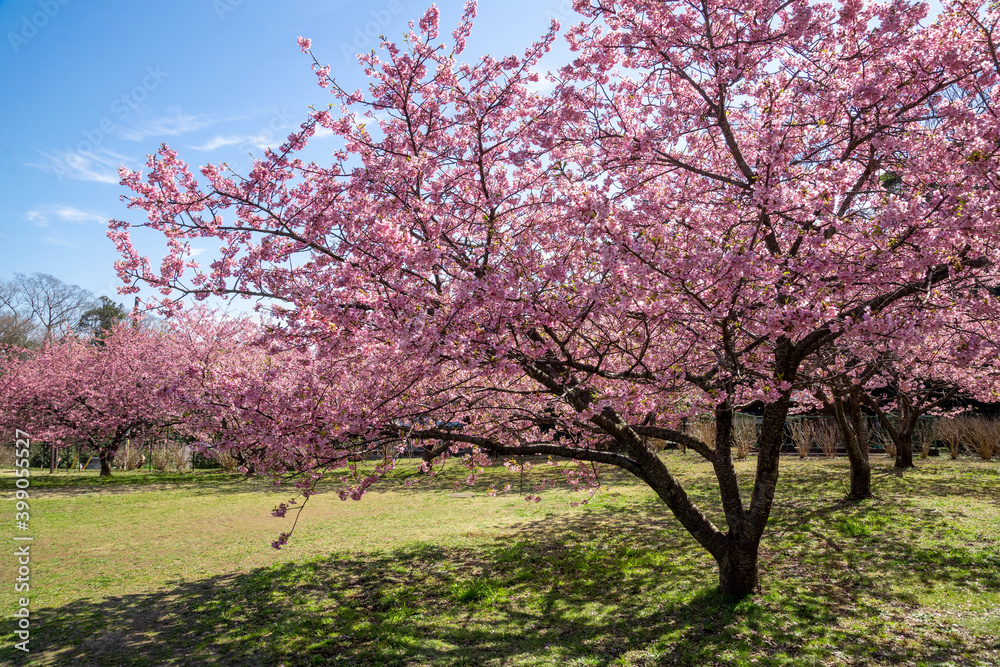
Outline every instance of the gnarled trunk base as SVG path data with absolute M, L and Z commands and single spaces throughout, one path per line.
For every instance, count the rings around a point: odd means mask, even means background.
M 740 548 L 731 546 L 723 557 L 717 560 L 719 567 L 719 589 L 722 594 L 730 597 L 743 598 L 756 592 L 759 586 L 758 567 L 758 552 L 756 547 L 747 546 Z

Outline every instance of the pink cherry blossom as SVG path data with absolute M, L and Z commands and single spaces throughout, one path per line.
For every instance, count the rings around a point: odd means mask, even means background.
M 973 364 L 983 343 L 973 336 L 940 338 L 944 321 L 954 331 L 995 318 L 1000 245 L 998 163 L 1000 69 L 995 50 L 1000 9 L 985 3 L 951 0 L 933 20 L 921 3 L 851 1 L 842 5 L 762 0 L 622 0 L 592 4 L 575 2 L 583 19 L 565 34 L 575 55 L 540 91 L 536 70 L 556 37 L 557 25 L 522 54 L 459 62 L 475 9 L 469 4 L 450 48 L 439 43 L 439 12 L 431 7 L 400 44 L 358 57 L 370 81 L 367 92 L 344 90 L 315 59 L 312 66 L 333 96 L 331 110 L 312 113 L 279 151 L 267 151 L 244 177 L 212 164 L 195 172 L 168 146 L 149 158 L 145 171 L 121 172 L 139 221 L 113 221 L 109 233 L 122 256 L 116 266 L 129 292 L 141 282 L 160 290 L 160 308 L 178 313 L 181 297 L 234 296 L 256 301 L 270 318 L 268 337 L 279 353 L 213 376 L 206 422 L 255 469 L 313 478 L 345 468 L 343 497 L 359 498 L 382 474 L 362 475 L 353 463 L 380 450 L 392 460 L 403 442 L 422 442 L 430 475 L 452 458 L 466 462 L 472 480 L 486 461 L 539 457 L 616 465 L 644 480 L 719 566 L 722 591 L 744 595 L 758 586 L 757 549 L 774 501 L 784 427 L 793 397 L 817 389 L 825 362 L 836 376 L 853 373 L 833 351 L 950 345 L 958 364 Z M 682 443 L 710 462 L 718 480 L 724 527 L 710 520 L 647 442 L 653 437 Z M 738 485 L 731 455 L 733 413 L 755 402 L 764 405 L 755 479 L 746 489 Z M 299 156 L 319 127 L 341 141 L 330 165 L 312 164 Z M 133 226 L 162 233 L 166 254 L 157 268 L 133 243 Z M 708 413 L 716 418 L 714 446 L 683 432 L 685 420 Z M 209 266 L 193 265 L 189 242 L 206 238 L 221 246 Z

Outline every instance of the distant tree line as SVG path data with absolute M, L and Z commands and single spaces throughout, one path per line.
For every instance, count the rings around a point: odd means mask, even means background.
M 25 274 L 15 273 L 11 281 L 0 281 L 0 347 L 34 347 L 46 340 L 62 337 L 70 332 L 99 341 L 117 323 L 129 315 L 123 306 L 104 296 L 97 298 L 92 292 L 77 285 L 66 283 L 48 274 L 40 273 Z

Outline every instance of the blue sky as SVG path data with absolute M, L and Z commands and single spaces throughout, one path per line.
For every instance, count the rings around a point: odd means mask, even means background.
M 4 87 L 0 121 L 0 281 L 15 273 L 43 272 L 115 299 L 119 282 L 112 267 L 117 254 L 105 233 L 109 217 L 141 222 L 141 214 L 125 209 L 116 173 L 119 164 L 137 168 L 164 142 L 193 164 L 226 162 L 240 168 L 267 145 L 278 145 L 307 115 L 309 106 L 326 106 L 330 95 L 318 87 L 307 58 L 296 45 L 297 35 L 311 37 L 316 55 L 348 89 L 365 86 L 360 67 L 350 54 L 371 49 L 376 43 L 367 33 L 382 33 L 397 40 L 431 3 L 415 0 L 173 0 L 169 2 L 105 0 L 0 0 L 0 73 Z M 483 0 L 466 57 L 520 51 L 545 31 L 551 18 L 559 18 L 565 28 L 573 19 L 570 0 Z M 440 1 L 443 34 L 450 33 L 462 11 L 460 0 Z M 314 141 L 312 151 L 333 151 L 332 138 L 328 147 Z M 139 245 L 156 257 L 160 244 Z
M 347 89 L 366 85 L 353 53 L 372 49 L 380 32 L 398 41 L 410 20 L 418 20 L 430 2 L 421 0 L 0 0 L 0 80 L 4 85 L 0 121 L 0 281 L 15 273 L 43 272 L 113 298 L 120 283 L 113 270 L 116 253 L 105 233 L 109 217 L 141 222 L 142 216 L 125 208 L 116 173 L 119 164 L 139 169 L 162 142 L 171 145 L 192 165 L 226 162 L 241 172 L 266 145 L 278 145 L 307 115 L 309 106 L 326 106 L 330 94 L 318 87 L 308 59 L 295 44 L 299 35 L 312 38 L 314 52 Z M 552 18 L 558 18 L 565 28 L 576 19 L 569 0 L 481 0 L 477 25 L 464 56 L 519 52 L 545 32 Z M 449 34 L 461 14 L 462 0 L 441 0 L 442 34 Z M 334 148 L 332 139 L 313 139 L 308 156 L 319 161 Z M 567 50 L 560 39 L 558 50 L 546 60 L 553 69 L 565 61 Z M 156 258 L 161 247 L 155 237 L 138 247 Z

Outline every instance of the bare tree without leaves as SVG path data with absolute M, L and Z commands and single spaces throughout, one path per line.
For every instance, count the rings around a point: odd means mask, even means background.
M 30 335 L 35 326 L 29 318 L 22 317 L 18 312 L 0 312 L 0 348 L 13 347 L 26 347 L 30 341 Z
M 15 283 L 0 281 L 0 347 L 9 347 L 13 346 L 22 347 L 27 345 L 34 327 L 30 314 L 25 314 L 19 306 L 19 291 Z
M 30 316 L 37 324 L 42 334 L 43 339 L 49 339 L 58 333 L 62 328 L 75 325 L 80 319 L 81 315 L 95 304 L 94 296 L 90 291 L 76 285 L 68 284 L 48 274 L 38 273 L 27 275 L 18 273 L 14 275 L 12 299 L 22 312 Z

